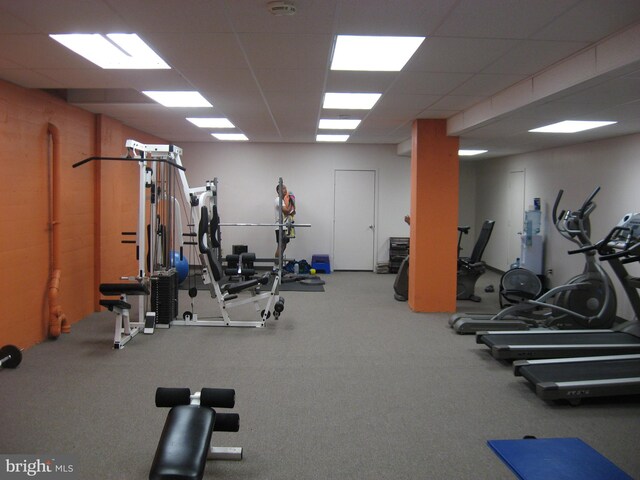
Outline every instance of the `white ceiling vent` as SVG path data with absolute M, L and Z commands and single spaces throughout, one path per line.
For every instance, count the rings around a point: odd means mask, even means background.
M 267 4 L 267 7 L 270 13 L 277 16 L 293 16 L 296 12 L 296 8 L 293 4 L 283 1 L 272 1 Z

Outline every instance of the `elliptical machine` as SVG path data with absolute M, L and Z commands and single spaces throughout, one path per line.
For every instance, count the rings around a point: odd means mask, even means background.
M 603 329 L 610 328 L 616 320 L 617 301 L 614 288 L 610 278 L 596 259 L 596 252 L 590 239 L 590 216 L 597 206 L 593 201 L 601 187 L 597 187 L 587 198 L 577 211 L 557 211 L 564 191 L 559 191 L 553 206 L 552 217 L 557 230 L 565 238 L 578 245 L 578 249 L 568 252 L 570 254 L 584 253 L 585 259 L 585 267 L 582 273 L 572 278 L 565 284 L 551 289 L 536 299 L 525 299 L 520 303 L 505 308 L 495 315 L 457 314 L 452 316 L 449 323 L 457 333 L 464 334 L 487 330 L 526 330 L 533 327 L 564 329 Z

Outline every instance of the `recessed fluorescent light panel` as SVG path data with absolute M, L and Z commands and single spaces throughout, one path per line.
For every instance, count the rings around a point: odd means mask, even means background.
M 336 41 L 330 70 L 365 71 L 400 71 L 423 42 L 425 37 L 360 36 L 359 36 L 338 35 Z
M 367 110 L 372 108 L 382 95 L 379 93 L 325 93 L 323 108 L 328 109 L 360 109 Z
M 580 121 L 568 120 L 553 124 L 530 130 L 528 132 L 545 133 L 573 133 L 618 123 L 614 121 Z
M 98 34 L 53 34 L 48 36 L 71 50 L 104 69 L 170 69 L 169 65 L 164 62 L 137 34 L 130 34 L 112 33 L 105 36 Z
M 223 141 L 248 141 L 248 136 L 247 138 L 245 134 L 237 133 L 212 133 L 211 135 L 217 139 Z
M 461 156 L 473 156 L 488 152 L 486 151 L 488 150 L 476 150 L 466 149 L 462 149 L 458 151 L 458 155 Z
M 213 107 L 199 92 L 193 91 L 143 91 L 142 93 L 148 96 L 157 102 L 167 107 Z
M 361 121 L 360 119 L 320 119 L 318 129 L 346 130 L 351 130 L 356 129 Z
M 218 128 L 222 129 L 231 128 L 236 128 L 227 118 L 205 118 L 191 117 L 185 119 L 201 128 Z
M 324 135 L 320 134 L 316 136 L 316 141 L 319 142 L 345 142 L 349 139 L 349 135 Z

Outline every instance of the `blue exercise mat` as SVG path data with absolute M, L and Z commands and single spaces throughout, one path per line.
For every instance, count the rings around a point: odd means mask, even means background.
M 544 439 L 493 440 L 487 442 L 490 447 L 520 480 L 634 480 L 605 457 L 581 440 L 577 438 L 548 438 Z

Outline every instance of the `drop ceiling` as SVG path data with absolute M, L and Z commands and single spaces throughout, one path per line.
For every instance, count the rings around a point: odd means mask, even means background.
M 0 78 L 27 88 L 50 90 L 80 108 L 109 116 L 178 145 L 188 142 L 217 142 L 207 129 L 200 129 L 184 119 L 190 116 L 225 116 L 253 142 L 314 143 L 320 118 L 362 118 L 347 143 L 393 144 L 405 151 L 414 118 L 447 118 L 449 134 L 460 136 L 461 147 L 489 149 L 482 159 L 640 132 L 640 1 L 629 0 L 291 0 L 297 11 L 293 16 L 273 16 L 267 9 L 268 0 L 0 0 Z M 138 33 L 172 68 L 168 70 L 102 70 L 47 37 L 53 33 L 112 33 Z M 426 40 L 401 72 L 347 72 L 328 69 L 336 34 L 427 36 Z M 199 90 L 213 105 L 213 109 L 167 109 L 141 94 L 142 90 Z M 380 92 L 384 94 L 371 111 L 322 110 L 324 92 Z M 564 120 L 617 120 L 615 125 L 572 135 L 532 134 L 529 129 Z

